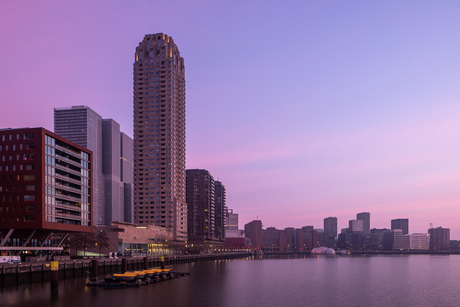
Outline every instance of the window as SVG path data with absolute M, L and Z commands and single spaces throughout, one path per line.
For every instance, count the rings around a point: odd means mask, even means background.
M 35 195 L 24 195 L 24 201 L 34 201 L 35 199 Z
M 35 191 L 35 185 L 33 184 L 29 184 L 31 185 L 26 185 L 26 191 Z
M 27 206 L 26 207 L 26 211 L 35 211 L 35 205 L 29 205 Z
M 35 220 L 35 216 L 33 215 L 26 215 L 28 216 L 24 216 L 24 221 L 29 222 L 34 222 Z
M 26 145 L 26 149 L 34 149 L 35 147 L 35 143 L 27 143 Z
M 24 181 L 34 181 L 35 179 L 35 175 L 33 174 L 26 174 L 28 175 L 24 175 Z
M 24 139 L 33 139 L 34 137 L 34 133 L 32 132 L 30 133 L 25 133 L 24 135 Z
M 35 169 L 35 165 L 33 164 L 27 164 L 26 166 L 26 170 L 31 170 Z
M 28 154 L 24 154 L 23 156 L 23 160 L 34 160 L 34 153 L 30 153 Z

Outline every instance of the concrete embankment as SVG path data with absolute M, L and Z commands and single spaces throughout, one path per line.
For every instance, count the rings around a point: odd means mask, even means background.
M 59 279 L 67 279 L 75 277 L 85 276 L 96 269 L 91 266 L 97 264 L 97 270 L 98 274 L 114 273 L 126 270 L 133 270 L 185 263 L 201 261 L 218 260 L 233 259 L 249 257 L 254 253 L 246 252 L 238 252 L 236 253 L 225 253 L 197 255 L 181 255 L 165 257 L 127 257 L 116 259 L 101 258 L 87 259 L 65 260 L 58 261 Z M 52 272 L 50 262 L 23 263 L 15 264 L 0 264 L 0 287 L 26 283 L 50 281 Z

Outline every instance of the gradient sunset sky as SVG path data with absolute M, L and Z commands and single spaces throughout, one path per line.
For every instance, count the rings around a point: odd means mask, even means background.
M 185 60 L 186 74 L 187 136 L 187 168 L 205 168 L 227 187 L 227 205 L 240 215 L 240 227 L 258 217 L 265 227 L 299 227 L 309 225 L 322 229 L 324 217 L 336 216 L 341 230 L 360 212 L 371 212 L 371 228 L 390 228 L 390 219 L 410 218 L 409 233 L 426 232 L 431 225 L 451 228 L 451 239 L 460 239 L 460 4 L 456 1 L 175 1 L 45 1 L 15 1 L 0 1 L 0 127 L 44 127 L 53 131 L 53 108 L 86 104 L 105 118 L 112 118 L 121 124 L 122 130 L 132 137 L 133 81 L 133 65 L 135 48 L 145 35 L 160 32 L 172 36 Z

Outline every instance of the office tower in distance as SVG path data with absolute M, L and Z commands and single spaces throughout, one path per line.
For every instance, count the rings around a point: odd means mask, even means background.
M 348 227 L 349 232 L 363 232 L 364 226 L 363 220 L 350 220 L 349 223 L 349 229 Z
M 180 54 L 177 46 L 171 37 L 159 33 L 146 35 L 136 48 L 133 71 L 134 91 L 134 208 L 134 220 L 141 225 L 147 223 L 153 223 L 164 227 L 173 232 L 173 239 L 179 241 L 187 241 L 187 219 L 185 159 L 185 70 L 184 61 Z
M 238 214 L 233 212 L 233 209 L 228 209 L 227 211 L 226 224 L 225 228 L 227 233 L 227 231 L 238 230 L 239 225 L 238 222 Z
M 189 170 L 186 170 L 186 200 L 188 208 L 187 217 L 188 215 L 188 244 L 200 244 L 202 245 L 216 239 L 215 232 L 215 185 L 214 180 L 209 171 L 200 169 L 193 169 Z
M 217 239 L 222 241 L 225 240 L 226 234 L 227 213 L 226 198 L 226 190 L 224 185 L 219 181 L 215 181 L 215 236 Z
M 324 219 L 324 229 L 325 237 L 328 238 L 333 238 L 337 237 L 337 218 L 335 217 L 329 217 Z
M 133 143 L 132 139 L 125 134 L 120 132 L 120 127 L 118 123 L 112 119 L 102 119 L 103 135 L 102 139 L 103 143 L 103 172 L 105 185 L 104 190 L 105 212 L 105 224 L 109 225 L 111 221 L 133 222 Z
M 94 207 L 93 224 L 98 225 L 109 225 L 113 221 L 133 223 L 133 174 L 133 146 L 132 139 L 120 131 L 119 123 L 111 119 L 104 119 L 97 113 L 87 106 L 73 106 L 66 108 L 54 108 L 54 129 L 55 133 L 72 141 L 88 149 L 93 152 L 94 178 L 94 197 L 93 201 Z
M 357 220 L 362 220 L 363 222 L 363 233 L 366 234 L 370 233 L 370 213 L 368 212 L 357 213 Z
M 325 245 L 328 247 L 334 247 L 335 239 L 337 236 L 337 218 L 335 217 L 329 217 L 324 219 L 324 236 L 323 240 Z
M 54 108 L 54 132 L 59 135 L 71 141 L 92 151 L 93 153 L 93 216 L 92 220 L 95 225 L 105 224 L 104 192 L 104 177 L 102 173 L 102 117 L 90 108 L 83 106 L 74 106 L 70 108 Z
M 400 229 L 402 230 L 402 234 L 406 236 L 409 232 L 409 220 L 407 219 L 398 218 L 400 219 L 395 219 L 391 220 L 391 230 Z

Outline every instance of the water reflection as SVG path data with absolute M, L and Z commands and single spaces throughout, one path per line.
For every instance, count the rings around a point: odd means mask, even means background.
M 192 275 L 157 283 L 134 288 L 107 289 L 96 287 L 85 287 L 85 277 L 60 280 L 57 289 L 53 289 L 49 283 L 30 284 L 0 289 L 0 306 L 53 306 L 57 307 L 90 306 L 198 306 L 328 306 L 455 306 L 460 298 L 457 289 L 460 272 L 460 257 L 452 256 L 408 255 L 404 256 L 338 257 L 316 257 L 283 255 L 278 258 L 266 254 L 260 259 L 206 261 L 188 264 L 174 265 L 176 271 L 190 271 Z

